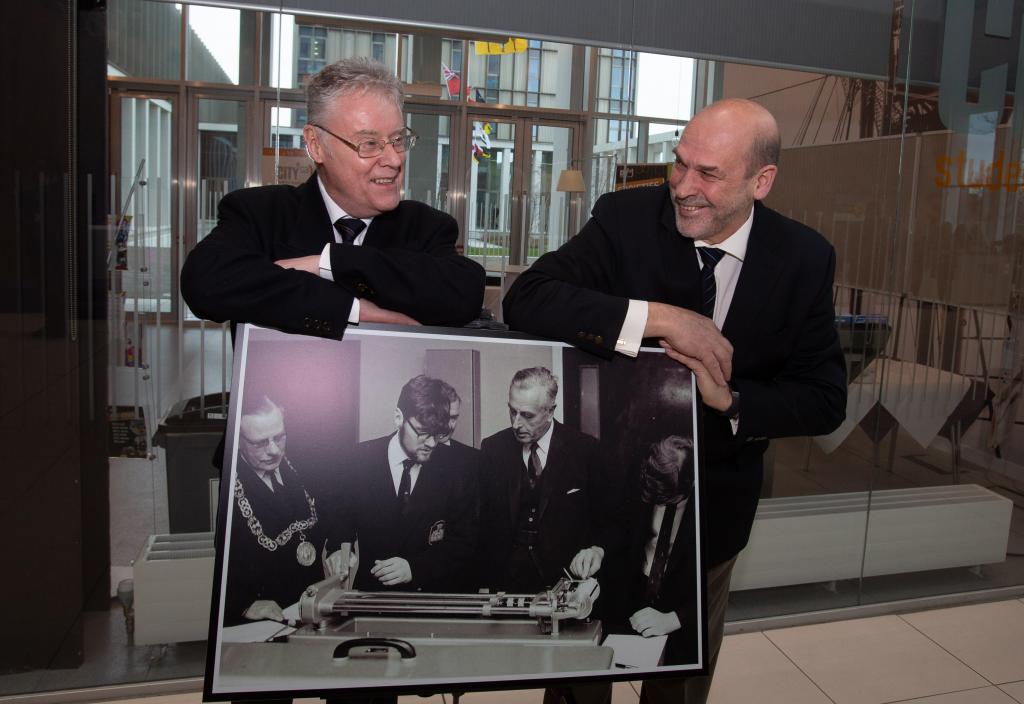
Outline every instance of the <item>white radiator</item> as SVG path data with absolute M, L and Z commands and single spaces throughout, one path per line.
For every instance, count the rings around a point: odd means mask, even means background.
M 213 532 L 151 535 L 134 565 L 133 577 L 134 583 L 135 644 L 140 645 L 205 640 L 208 634 L 215 553 Z
M 976 484 L 873 491 L 868 519 L 868 492 L 762 499 L 757 510 L 749 544 L 740 554 L 732 575 L 731 590 L 740 590 L 856 578 L 861 574 L 862 556 L 864 577 L 943 568 L 972 566 L 1005 561 L 1013 502 Z

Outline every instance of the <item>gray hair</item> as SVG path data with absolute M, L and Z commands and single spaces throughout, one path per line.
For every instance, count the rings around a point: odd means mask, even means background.
M 749 157 L 750 161 L 749 168 L 750 176 L 765 166 L 777 165 L 779 160 L 781 144 L 780 136 L 777 131 L 771 133 L 757 132 L 753 135 Z
M 558 381 L 548 368 L 540 366 L 518 370 L 512 380 L 510 387 L 528 388 L 535 387 L 542 387 L 546 389 L 548 400 L 548 409 L 554 408 L 558 390 Z
M 265 395 L 251 395 L 246 397 L 242 405 L 242 417 L 260 415 L 269 415 L 276 411 L 284 415 L 284 408 L 280 405 Z
M 325 67 L 310 80 L 307 86 L 307 118 L 310 123 L 320 123 L 328 116 L 336 99 L 350 94 L 372 92 L 378 93 L 394 102 L 400 111 L 403 107 L 404 93 L 403 84 L 385 64 L 362 57 L 356 57 L 340 60 Z

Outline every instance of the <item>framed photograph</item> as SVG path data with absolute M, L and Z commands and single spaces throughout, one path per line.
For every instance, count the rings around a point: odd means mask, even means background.
M 419 693 L 568 685 L 572 682 L 705 674 L 707 644 L 701 530 L 702 487 L 693 376 L 659 350 L 643 349 L 637 358 L 601 359 L 560 343 L 509 334 L 461 330 L 359 326 L 338 342 L 239 325 L 217 524 L 217 562 L 204 696 L 208 700 L 380 693 Z

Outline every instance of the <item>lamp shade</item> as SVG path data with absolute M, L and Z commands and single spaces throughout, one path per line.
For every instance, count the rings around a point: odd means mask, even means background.
M 564 169 L 560 174 L 556 188 L 556 190 L 560 192 L 581 193 L 586 191 L 582 172 L 577 169 Z

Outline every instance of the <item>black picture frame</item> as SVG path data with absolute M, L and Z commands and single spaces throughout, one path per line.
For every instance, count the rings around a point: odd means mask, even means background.
M 691 373 L 657 349 L 642 349 L 637 358 L 600 359 L 564 344 L 517 334 L 458 329 L 359 326 L 337 341 L 239 325 L 217 523 L 217 551 L 204 696 L 209 701 L 364 694 L 462 692 L 707 674 L 707 634 L 701 506 L 703 495 L 695 382 Z M 390 435 L 404 432 L 395 407 L 403 385 L 421 374 L 446 381 L 461 397 L 461 412 L 453 439 L 473 449 L 457 463 L 453 452 L 436 450 L 420 467 L 420 477 L 469 477 L 468 484 L 446 484 L 451 508 L 478 500 L 486 509 L 470 524 L 455 507 L 429 526 L 429 536 L 412 536 L 408 563 L 443 554 L 435 546 L 467 537 L 456 525 L 472 525 L 473 557 L 446 565 L 419 561 L 437 575 L 434 584 L 454 584 L 459 589 L 346 590 L 338 578 L 327 584 L 304 579 L 333 558 L 347 516 L 364 515 L 357 531 L 369 546 L 374 530 L 413 530 L 416 519 L 395 520 L 389 498 L 367 503 L 361 482 L 389 473 L 382 449 Z M 553 487 L 549 505 L 568 516 L 585 497 L 592 536 L 605 542 L 601 568 L 595 576 L 600 591 L 587 618 L 562 617 L 586 610 L 593 584 L 571 581 L 554 591 L 483 596 L 472 590 L 495 583 L 490 543 L 502 504 L 486 500 L 505 461 L 498 439 L 510 432 L 509 385 L 517 370 L 548 368 L 559 381 L 549 455 L 539 486 Z M 289 506 L 295 519 L 276 535 L 270 508 L 260 523 L 259 478 L 242 457 L 241 417 L 263 399 L 280 409 L 281 474 L 294 491 Z M 673 544 L 658 602 L 644 602 L 656 542 L 654 525 L 668 509 L 652 492 L 655 458 L 675 457 L 679 479 L 673 494 Z M 278 588 L 307 606 L 283 610 L 286 623 L 246 620 L 240 605 Z M 666 637 L 644 637 L 631 631 L 631 612 L 646 603 L 676 614 L 681 626 Z M 304 541 L 317 547 L 313 565 L 300 566 L 298 545 Z M 561 472 L 583 472 L 566 485 L 556 485 Z M 276 502 L 289 493 L 270 476 Z M 354 579 L 370 580 L 369 567 L 360 563 Z M 531 534 L 531 539 L 556 541 L 567 536 Z M 593 438 L 575 446 L 567 441 L 583 434 Z M 527 449 L 516 460 L 526 476 Z

